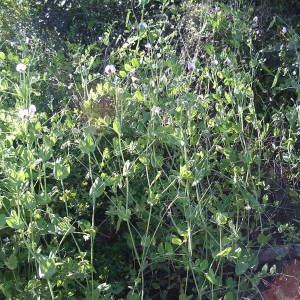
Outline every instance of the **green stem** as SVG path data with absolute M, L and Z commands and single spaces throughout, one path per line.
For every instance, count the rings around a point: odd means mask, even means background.
M 49 280 L 47 280 L 47 282 L 51 296 L 51 299 L 54 300 L 55 299 L 53 291 L 51 284 Z
M 92 223 L 91 221 L 92 232 L 90 237 L 91 239 L 90 248 L 91 254 L 90 258 L 91 268 L 91 278 L 92 284 L 91 282 L 92 294 L 92 299 L 94 299 L 94 276 L 93 272 L 94 250 L 94 238 L 95 218 L 95 198 L 93 195 L 92 200 Z M 91 165 L 91 157 L 89 152 L 88 156 L 89 164 L 89 176 L 92 183 L 93 181 Z

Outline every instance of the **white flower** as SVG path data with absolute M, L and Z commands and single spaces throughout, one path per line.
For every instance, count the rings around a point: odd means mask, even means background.
M 215 65 L 218 65 L 219 61 L 218 63 L 218 60 L 215 59 L 211 62 Z
M 19 119 L 20 118 L 22 119 L 28 116 L 28 114 L 29 114 L 27 109 L 20 109 L 18 112 Z
M 106 283 L 104 283 L 100 284 L 97 288 L 100 292 L 104 292 L 108 290 L 108 289 L 112 286 Z
M 90 239 L 90 235 L 88 234 L 87 234 L 83 235 L 83 237 L 84 241 L 88 241 Z
M 19 109 L 18 114 L 18 115 L 20 119 L 23 119 L 30 116 L 31 117 L 35 114 L 36 110 L 36 106 L 32 104 L 27 108 L 23 109 Z
M 251 207 L 248 203 L 245 207 L 245 208 L 247 211 L 251 210 Z
M 253 23 L 258 23 L 258 16 L 255 16 L 253 19 Z
M 153 112 L 151 113 L 155 115 L 160 113 L 161 112 L 161 108 L 157 106 L 153 106 L 151 110 Z
M 36 111 L 36 106 L 32 104 L 31 104 L 28 109 L 28 113 L 30 114 L 34 114 Z
M 188 69 L 189 71 L 193 71 L 195 68 L 195 63 L 194 62 L 190 62 L 189 64 L 188 62 Z
M 105 73 L 109 75 L 112 74 L 114 74 L 116 71 L 116 69 L 114 65 L 107 65 L 105 68 Z
M 25 72 L 27 67 L 26 65 L 22 63 L 18 63 L 16 66 L 16 71 L 22 73 L 20 72 Z

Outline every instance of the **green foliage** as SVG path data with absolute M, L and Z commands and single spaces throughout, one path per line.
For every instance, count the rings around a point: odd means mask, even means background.
M 278 17 L 264 20 L 253 18 L 255 11 L 251 5 L 243 6 L 237 1 L 232 5 L 195 1 L 142 1 L 104 1 L 94 10 L 96 1 L 54 1 L 52 5 L 42 2 L 22 1 L 18 8 L 13 1 L 4 1 L 3 7 L 9 18 L 20 17 L 21 31 L 0 14 L 0 68 L 0 272 L 0 292 L 8 299 L 153 299 L 234 299 L 258 295 L 258 281 L 268 274 L 266 267 L 260 271 L 256 248 L 278 244 L 299 242 L 299 140 L 300 112 L 299 107 L 299 53 L 292 46 L 299 40 L 293 27 L 283 30 L 284 22 Z M 270 56 L 260 38 L 264 33 L 269 44 L 278 38 L 284 47 Z M 34 29 L 39 18 L 43 34 L 49 35 L 48 41 Z M 118 5 L 116 12 L 108 9 Z M 49 16 L 43 15 L 47 9 Z

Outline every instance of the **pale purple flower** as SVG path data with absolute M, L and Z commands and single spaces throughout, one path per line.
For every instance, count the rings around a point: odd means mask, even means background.
M 287 33 L 287 27 L 284 26 L 281 31 L 283 35 L 284 34 Z
M 153 106 L 151 110 L 154 115 L 159 114 L 161 112 L 161 108 L 157 106 Z
M 32 45 L 33 44 L 33 40 L 31 38 L 27 37 L 25 39 L 25 43 L 28 45 Z
M 107 65 L 105 68 L 105 73 L 109 75 L 114 74 L 116 71 L 116 69 L 114 65 Z
M 215 59 L 211 62 L 215 65 L 218 65 L 219 61 L 218 63 L 218 60 Z
M 188 63 L 188 64 L 187 68 L 188 66 L 188 71 L 193 71 L 195 68 L 195 63 L 193 62 Z
M 34 161 L 34 165 L 36 166 L 42 162 L 43 160 L 40 158 Z
M 137 69 L 133 68 L 129 71 L 130 75 L 134 75 L 136 71 L 136 70 Z
M 138 82 L 138 78 L 137 78 L 133 76 L 134 77 L 131 77 L 132 82 L 135 84 Z
M 27 68 L 27 66 L 26 65 L 22 63 L 18 63 L 16 66 L 16 71 L 20 73 L 25 72 Z
M 152 46 L 148 41 L 145 45 L 146 52 L 147 51 L 149 51 L 152 47 Z
M 136 87 L 137 87 L 138 80 L 139 79 L 133 76 L 131 78 L 133 86 Z
M 231 64 L 231 61 L 229 57 L 226 57 L 225 61 L 224 59 L 224 64 L 228 65 Z

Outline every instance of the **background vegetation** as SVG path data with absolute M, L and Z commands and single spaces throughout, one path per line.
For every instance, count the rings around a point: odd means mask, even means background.
M 2 299 L 240 299 L 244 296 L 253 299 L 262 299 L 261 279 L 276 274 L 276 265 L 259 265 L 257 253 L 260 248 L 299 242 L 300 148 L 299 1 L 252 2 L 248 1 L 181 1 L 163 0 L 99 1 L 95 0 L 33 1 L 2 0 L 0 11 L 0 291 Z

